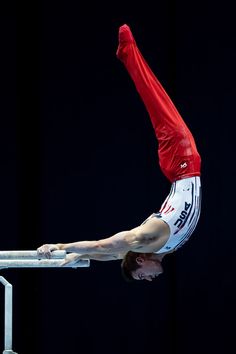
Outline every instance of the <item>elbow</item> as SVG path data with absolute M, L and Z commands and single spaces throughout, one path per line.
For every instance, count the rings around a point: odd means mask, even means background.
M 97 241 L 94 241 L 94 247 L 93 245 L 94 253 L 101 253 L 105 251 L 104 245 L 103 244 L 101 240 Z

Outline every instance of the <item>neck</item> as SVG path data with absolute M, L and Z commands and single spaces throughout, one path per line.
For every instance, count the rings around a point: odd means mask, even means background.
M 161 262 L 166 254 L 168 254 L 168 252 L 166 253 L 158 254 L 152 253 L 151 258 L 151 259 L 155 260 L 159 260 Z

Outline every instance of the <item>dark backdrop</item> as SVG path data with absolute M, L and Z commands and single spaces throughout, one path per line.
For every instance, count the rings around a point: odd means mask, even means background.
M 194 134 L 202 159 L 203 204 L 201 217 L 196 231 L 188 243 L 176 253 L 164 259 L 165 273 L 155 282 L 140 282 L 130 285 L 121 278 L 119 262 L 92 262 L 90 268 L 78 269 L 9 269 L 0 272 L 14 285 L 14 349 L 20 354 L 76 354 L 84 351 L 90 354 L 144 354 L 151 352 L 171 354 L 230 353 L 234 340 L 234 326 L 229 323 L 235 319 L 235 268 L 234 264 L 235 236 L 235 190 L 234 186 L 235 136 L 235 21 L 233 9 L 227 2 L 178 0 L 133 2 L 110 1 L 107 5 L 102 2 L 52 1 L 9 1 L 0 10 L 1 45 L 1 118 L 0 229 L 2 250 L 35 249 L 42 244 L 103 238 L 138 225 L 152 212 L 157 211 L 169 191 L 170 185 L 160 172 L 156 154 L 157 143 L 146 111 L 125 69 L 116 57 L 118 27 L 124 23 L 129 24 L 143 54 L 169 94 Z M 1 320 L 0 351 L 3 351 L 3 289 L 1 289 Z

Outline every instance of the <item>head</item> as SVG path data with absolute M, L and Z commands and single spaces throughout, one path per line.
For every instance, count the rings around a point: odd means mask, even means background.
M 137 253 L 129 251 L 125 256 L 121 264 L 122 272 L 123 276 L 127 281 L 138 280 L 144 280 L 151 281 L 156 278 L 159 274 L 163 273 L 163 270 L 160 259 L 159 259 L 157 254 L 151 253 Z

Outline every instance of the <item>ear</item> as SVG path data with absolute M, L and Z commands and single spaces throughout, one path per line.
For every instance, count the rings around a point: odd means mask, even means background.
M 144 261 L 144 258 L 142 256 L 138 256 L 136 259 L 136 263 L 139 265 L 142 265 Z

